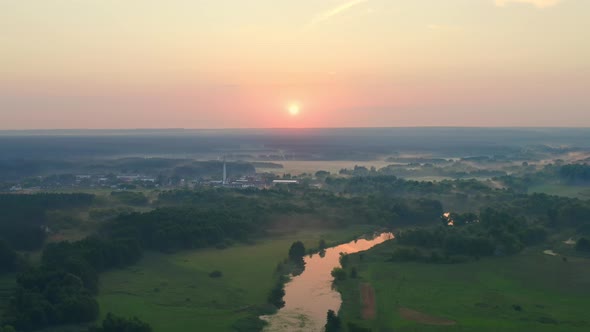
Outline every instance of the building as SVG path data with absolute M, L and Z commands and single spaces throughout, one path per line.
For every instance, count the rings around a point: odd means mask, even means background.
M 297 180 L 273 180 L 272 184 L 274 185 L 283 184 L 297 184 L 300 182 Z

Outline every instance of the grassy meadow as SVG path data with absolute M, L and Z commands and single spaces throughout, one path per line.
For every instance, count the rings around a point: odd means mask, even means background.
M 328 244 L 346 241 L 371 230 L 367 227 L 359 226 L 341 230 L 331 230 L 305 231 L 278 236 L 250 245 L 241 244 L 225 249 L 208 249 L 182 252 L 170 255 L 155 253 L 148 254 L 137 264 L 125 269 L 108 272 L 101 275 L 99 301 L 102 315 L 111 312 L 124 316 L 135 316 L 149 323 L 153 327 L 155 332 L 214 331 L 231 331 L 238 321 L 258 316 L 261 311 L 267 308 L 267 297 L 277 278 L 275 271 L 278 263 L 286 258 L 289 248 L 294 241 L 302 240 L 308 249 L 317 247 L 320 239 L 324 239 Z M 224 275 L 220 278 L 210 278 L 209 273 L 218 270 Z
M 394 263 L 384 261 L 388 258 L 387 243 L 364 254 L 361 262 L 359 253 L 351 257 L 352 265 L 359 269 L 359 278 L 340 282 L 338 289 L 342 294 L 344 303 L 339 315 L 346 321 L 378 331 L 420 332 L 437 331 L 516 331 L 520 332 L 563 331 L 590 331 L 590 320 L 587 316 L 587 310 L 590 306 L 590 280 L 586 278 L 590 273 L 590 259 L 569 257 L 565 262 L 562 257 L 543 254 L 543 248 L 531 248 L 513 257 L 489 258 L 462 264 Z M 373 287 L 375 295 L 374 301 L 376 317 L 366 320 L 362 318 L 363 307 L 372 303 L 361 304 L 361 287 Z M 418 322 L 403 318 L 399 309 L 419 312 Z

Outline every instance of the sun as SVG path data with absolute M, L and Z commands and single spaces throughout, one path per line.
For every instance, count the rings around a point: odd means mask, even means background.
M 288 111 L 291 116 L 297 116 L 300 112 L 300 106 L 298 104 L 294 103 L 288 106 Z

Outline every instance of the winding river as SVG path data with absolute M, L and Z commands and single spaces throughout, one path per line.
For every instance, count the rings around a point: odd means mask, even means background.
M 324 255 L 315 254 L 310 257 L 305 257 L 305 270 L 301 275 L 293 277 L 285 286 L 285 306 L 275 314 L 261 317 L 269 323 L 264 332 L 309 332 L 322 331 L 326 322 L 326 316 L 329 309 L 338 312 L 342 302 L 340 294 L 332 288 L 332 280 L 331 271 L 336 267 L 340 266 L 339 258 L 341 252 L 350 254 L 367 250 L 378 244 L 394 238 L 392 233 L 383 233 L 369 239 L 359 239 L 349 243 L 326 249 Z

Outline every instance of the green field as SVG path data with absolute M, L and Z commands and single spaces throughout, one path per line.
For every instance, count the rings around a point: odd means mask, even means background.
M 342 242 L 367 232 L 370 228 L 361 226 L 337 231 L 309 231 L 279 236 L 251 245 L 237 245 L 224 250 L 214 249 L 197 250 L 169 255 L 152 253 L 145 256 L 140 263 L 125 269 L 108 272 L 101 275 L 101 290 L 98 298 L 102 315 L 111 312 L 124 316 L 135 316 L 151 324 L 155 332 L 216 331 L 231 331 L 234 324 L 241 319 L 257 316 L 266 306 L 267 295 L 277 279 L 275 272 L 278 263 L 286 258 L 290 245 L 297 240 L 302 240 L 307 247 L 317 247 L 319 240 L 323 237 L 328 243 Z M 222 278 L 210 278 L 209 273 L 217 269 L 223 273 Z
M 566 185 L 560 184 L 544 184 L 531 187 L 528 191 L 529 194 L 536 193 L 542 193 L 552 195 L 562 196 L 583 199 L 590 199 L 590 187 Z
M 566 263 L 561 257 L 542 254 L 542 248 L 532 249 L 512 257 L 482 259 L 476 262 L 459 264 L 395 263 L 385 261 L 389 255 L 388 243 L 366 253 L 361 263 L 358 253 L 350 259 L 359 270 L 359 279 L 349 279 L 338 285 L 345 301 L 339 315 L 347 322 L 353 322 L 360 326 L 369 327 L 376 331 L 424 332 L 433 331 L 520 331 L 590 331 L 590 322 L 587 313 L 590 308 L 590 280 L 586 276 L 590 275 L 590 259 L 569 257 Z M 360 283 L 369 283 L 375 290 L 376 317 L 372 320 L 362 320 L 361 315 Z M 399 308 L 408 308 L 431 316 L 456 322 L 451 326 L 430 325 L 407 320 L 400 316 Z

